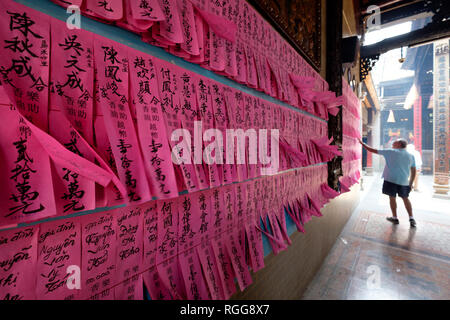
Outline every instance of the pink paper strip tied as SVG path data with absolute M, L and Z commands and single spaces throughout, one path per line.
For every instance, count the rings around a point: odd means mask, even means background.
M 285 245 L 284 241 L 278 238 L 274 235 L 270 233 L 266 223 L 263 222 L 264 226 L 266 230 L 263 230 L 261 227 L 257 226 L 256 225 L 256 229 L 265 235 L 268 239 L 271 245 L 275 255 L 278 254 L 279 250 L 278 251 L 277 246 L 283 247 Z
M 320 212 L 320 207 L 321 207 L 314 199 L 314 197 L 311 197 L 307 192 L 306 194 L 307 198 L 310 204 L 310 208 L 309 209 L 312 214 L 313 215 L 317 217 L 321 217 L 322 215 L 321 210 Z M 317 196 L 317 194 L 314 195 Z
M 24 118 L 23 119 L 36 137 L 40 142 L 42 146 L 47 152 L 53 161 L 81 175 L 82 176 L 95 181 L 106 188 L 111 181 L 118 188 L 122 195 L 126 195 L 126 191 L 123 185 L 109 168 L 103 160 L 99 163 L 103 164 L 103 168 L 96 165 L 74 153 L 68 150 L 52 137 L 40 129 Z M 97 161 L 101 159 L 96 152 L 93 152 L 96 156 Z M 79 139 L 83 139 L 80 135 Z
M 285 157 L 291 161 L 291 168 L 299 167 L 303 166 L 303 165 L 307 159 L 307 156 L 302 152 L 290 146 L 283 137 L 280 137 L 280 138 L 279 142 L 285 153 Z
M 296 212 L 289 206 L 285 207 L 284 207 L 289 216 L 295 224 L 299 232 L 305 233 L 305 231 L 302 225 L 298 212 Z
M 340 195 L 338 192 L 331 188 L 325 183 L 323 185 L 322 183 L 320 187 L 324 196 L 329 199 L 332 199 Z
M 340 181 L 341 192 L 345 193 L 351 191 L 350 188 L 350 184 L 349 186 L 347 177 L 342 177 L 341 176 Z
M 215 33 L 220 37 L 233 43 L 236 41 L 237 28 L 236 24 L 223 17 L 216 15 L 201 9 L 197 6 L 193 5 L 196 11 Z
M 333 138 L 329 139 L 325 136 L 324 137 L 317 139 L 311 139 L 311 140 L 314 144 L 317 150 L 321 155 L 323 161 L 328 161 L 332 159 L 336 156 L 340 156 L 343 154 L 338 150 L 338 146 L 333 145 L 329 145 L 333 140 Z

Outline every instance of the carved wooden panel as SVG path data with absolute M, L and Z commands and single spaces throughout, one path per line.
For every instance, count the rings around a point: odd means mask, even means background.
M 319 72 L 321 64 L 321 0 L 248 0 L 266 19 L 268 19 L 278 30 L 305 59 Z

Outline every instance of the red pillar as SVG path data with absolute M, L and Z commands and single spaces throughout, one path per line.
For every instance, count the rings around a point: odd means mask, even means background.
M 421 153 L 422 153 L 422 99 L 420 95 L 416 100 L 414 104 L 413 116 L 414 130 L 414 141 L 415 149 Z

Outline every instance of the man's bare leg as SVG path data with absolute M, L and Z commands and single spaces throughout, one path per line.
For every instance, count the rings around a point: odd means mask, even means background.
M 390 196 L 389 198 L 390 202 L 390 206 L 392 213 L 392 217 L 387 217 L 386 219 L 390 222 L 394 224 L 399 224 L 399 222 L 397 216 L 397 208 L 396 197 L 392 197 Z
M 414 228 L 415 226 L 416 228 L 416 223 L 413 217 L 413 214 L 412 205 L 409 199 L 410 198 L 404 197 L 406 198 L 402 198 L 406 209 L 408 213 L 410 222 L 410 226 Z
M 397 208 L 396 197 L 389 197 L 390 203 L 390 207 L 392 212 L 392 216 L 395 218 L 397 218 Z
M 413 216 L 412 205 L 409 199 L 410 198 L 402 198 L 403 201 L 406 209 L 410 218 L 414 217 Z

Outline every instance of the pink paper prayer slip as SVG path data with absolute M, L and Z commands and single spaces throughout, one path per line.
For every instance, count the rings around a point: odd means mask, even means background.
M 213 222 L 213 229 L 211 244 L 215 260 L 218 270 L 224 295 L 222 296 L 225 300 L 229 299 L 236 291 L 236 285 L 234 281 L 235 275 L 230 257 L 226 248 L 225 244 L 227 240 L 225 239 L 224 234 L 226 230 L 225 211 L 225 207 L 223 189 L 229 187 L 223 187 L 219 188 L 212 189 L 213 196 L 211 199 L 211 205 L 213 213 L 212 224 Z
M 125 16 L 127 24 L 133 28 L 137 31 L 143 32 L 147 30 L 152 26 L 154 22 L 166 19 L 159 5 L 157 0 L 146 0 L 145 2 L 141 1 L 124 1 L 124 6 Z
M 0 2 L 0 36 L 4 41 L 4 45 L 0 47 L 2 76 L 1 80 L 4 88 L 12 103 L 22 115 L 26 117 L 42 130 L 47 131 L 48 119 L 49 52 L 50 40 L 50 24 L 48 18 L 41 13 L 10 0 Z
M 222 72 L 224 71 L 226 63 L 225 44 L 225 39 L 221 36 L 216 33 L 217 27 L 222 21 L 224 19 L 221 15 L 221 7 L 225 4 L 219 4 L 212 2 L 207 2 L 207 6 L 206 10 L 196 9 L 201 16 L 208 25 L 210 44 L 209 42 L 210 50 L 210 55 L 209 66 L 212 70 Z M 213 21 L 213 25 L 209 24 Z
M 168 45 L 160 42 L 157 39 L 153 38 L 153 29 L 158 28 L 158 25 L 155 23 L 152 27 L 151 29 L 146 32 L 142 32 L 141 35 L 141 39 L 142 41 L 152 45 L 167 49 L 168 49 Z
M 186 60 L 191 62 L 193 63 L 202 64 L 204 60 L 204 43 L 205 31 L 206 33 L 205 28 L 207 29 L 206 23 L 204 22 L 195 10 L 194 11 L 195 30 L 197 34 L 197 40 L 199 52 L 200 53 L 196 56 L 192 56 L 191 54 L 190 58 L 186 59 Z
M 177 44 L 173 42 L 168 40 L 160 35 L 160 25 L 159 23 L 155 23 L 150 30 L 151 32 L 151 38 L 155 40 L 159 45 L 167 50 L 171 50 L 169 49 Z
M 335 191 L 335 190 L 330 188 L 326 183 L 324 183 L 320 185 L 320 187 L 321 191 L 324 196 L 329 199 L 332 199 L 340 195 L 339 192 Z
M 216 146 L 215 151 L 215 161 L 221 177 L 222 184 L 228 184 L 232 182 L 231 170 L 229 170 L 229 166 L 225 163 L 226 159 L 225 149 L 226 143 L 226 136 L 225 134 L 227 126 L 227 110 L 225 104 L 225 100 L 223 94 L 223 87 L 215 82 L 211 82 L 211 90 L 212 106 L 215 129 L 221 132 L 222 137 L 222 141 L 216 137 L 214 144 Z M 222 145 L 219 143 L 222 142 Z
M 169 53 L 170 53 L 181 58 L 185 60 L 189 59 L 191 56 L 190 54 L 183 50 L 181 48 L 180 44 L 176 44 L 174 45 L 169 47 L 168 49 Z
M 98 71 L 94 66 L 94 81 L 93 98 L 94 104 L 93 125 L 95 133 L 94 140 L 94 146 L 99 157 L 109 168 L 117 178 L 117 169 L 106 131 L 103 114 L 99 105 L 100 97 L 100 89 L 98 79 Z M 123 196 L 116 186 L 109 186 L 104 188 L 96 184 L 96 206 L 99 207 L 113 206 L 126 203 L 126 190 Z
M 0 231 L 0 300 L 32 300 L 36 299 L 35 289 L 36 287 L 36 271 L 37 253 L 38 247 L 37 243 L 38 235 L 38 227 L 34 226 L 4 231 Z
M 120 20 L 115 22 L 115 25 L 119 27 L 137 34 L 144 33 L 148 31 L 154 23 L 153 21 L 139 20 L 135 20 L 132 15 L 130 7 L 130 2 L 128 1 L 124 3 L 123 10 L 123 18 Z
M 281 232 L 284 240 L 290 246 L 292 243 L 287 230 L 286 215 L 282 200 L 284 200 L 279 196 L 282 189 L 281 184 L 280 175 L 278 175 L 273 177 L 273 196 L 274 194 L 273 203 L 273 209 L 275 212 L 276 217 L 279 223 Z
M 140 20 L 147 21 L 161 21 L 165 20 L 165 17 L 158 0 L 146 0 L 145 2 L 141 1 L 128 1 L 131 11 L 132 16 L 135 20 L 140 21 Z
M 179 235 L 178 231 L 179 213 L 179 206 L 182 199 L 181 197 L 170 200 L 158 200 L 157 205 L 158 211 L 157 238 L 156 264 L 158 273 L 163 284 L 167 288 L 174 299 L 179 300 L 183 300 L 187 298 L 185 286 L 179 266 L 178 255 L 178 247 Z
M 63 166 L 85 177 L 87 177 L 95 181 L 104 187 L 108 186 L 112 181 L 122 195 L 125 192 L 123 187 L 116 177 L 103 161 L 89 145 L 88 145 L 80 135 L 76 136 L 90 152 L 94 155 L 102 167 L 100 167 L 72 152 L 68 150 L 52 137 L 24 118 L 22 118 L 24 122 L 30 129 L 45 150 L 56 164 Z M 61 118 L 62 124 L 69 127 L 71 126 L 65 118 Z M 74 133 L 77 133 L 74 128 Z
M 199 120 L 202 121 L 203 132 L 201 132 L 201 136 L 203 137 L 205 130 L 214 129 L 214 112 L 212 106 L 211 86 L 209 79 L 194 75 L 195 89 L 195 93 L 197 98 L 197 102 L 199 115 Z M 217 165 L 217 161 L 214 161 L 214 157 L 215 153 L 203 151 L 210 141 L 202 141 L 202 149 L 200 150 L 194 149 L 194 160 L 202 161 L 209 180 L 210 187 L 216 187 L 221 185 L 221 174 Z
M 138 136 L 143 156 L 146 170 L 150 182 L 151 194 L 161 199 L 178 197 L 178 192 L 171 154 L 164 117 L 161 107 L 161 100 L 159 94 L 155 66 L 153 60 L 150 56 L 141 53 L 130 49 L 129 54 L 130 66 L 131 70 L 130 77 L 130 91 L 133 97 L 131 103 L 135 106 L 137 117 L 137 122 Z
M 342 177 L 341 176 L 340 181 L 341 192 L 345 193 L 351 191 L 350 186 L 351 186 L 349 182 L 348 181 L 347 177 Z
M 49 158 L 47 154 L 31 131 L 24 118 L 13 107 L 1 106 L 0 111 L 0 148 L 2 156 L 2 164 L 0 167 L 0 178 L 4 181 L 0 186 L 0 204 L 3 211 L 0 215 L 0 226 L 37 220 L 46 217 L 51 216 L 56 214 L 55 203 L 52 186 L 51 172 Z
M 105 212 L 86 215 L 81 218 L 82 224 L 82 244 L 83 252 L 82 256 L 81 291 L 81 298 L 92 300 L 113 300 L 115 296 L 113 289 L 117 267 L 117 233 L 115 227 L 118 211 L 118 209 Z
M 117 169 L 116 164 L 105 126 L 104 115 L 95 115 L 94 117 L 95 139 L 95 143 L 97 151 L 103 162 L 107 163 L 108 166 L 115 176 L 117 176 Z M 120 192 L 120 190 L 115 186 L 109 186 L 106 188 L 96 189 L 96 200 L 98 205 L 105 206 L 113 206 L 120 205 L 126 203 L 127 193 L 124 185 L 122 185 L 125 190 L 124 192 Z
M 270 60 L 268 60 L 269 68 L 271 73 L 272 81 L 272 90 L 277 93 L 275 98 L 282 100 L 283 94 L 283 87 L 281 81 L 280 71 L 278 63 L 274 61 Z M 279 59 L 279 58 L 280 57 L 276 58 Z
M 194 13 L 194 8 L 192 4 L 189 0 L 178 0 L 177 3 L 180 10 L 180 16 L 184 41 L 180 46 L 185 52 L 191 55 L 196 56 L 200 54 L 199 50 L 198 35 L 196 29 L 196 25 Z
M 128 57 L 126 51 L 126 47 L 102 37 L 96 37 L 94 53 L 95 51 L 96 67 L 98 71 L 98 81 L 100 90 L 99 105 L 103 113 L 106 129 L 111 147 L 115 160 L 119 178 L 125 186 L 127 190 L 127 199 L 129 203 L 142 203 L 151 199 L 151 196 L 140 152 L 139 145 L 129 107 L 129 95 Z
M 240 243 L 239 242 L 239 234 L 240 228 L 236 231 L 236 227 L 233 223 L 237 218 L 237 214 L 236 207 L 237 203 L 235 185 L 224 187 L 225 223 L 225 233 L 223 236 L 225 246 L 229 256 L 241 291 L 244 291 L 252 282 L 249 270 L 245 260 L 245 256 Z
M 198 154 L 202 153 L 202 139 L 203 131 L 201 127 L 198 126 L 203 124 L 198 122 L 199 118 L 195 88 L 196 83 L 192 73 L 185 71 L 181 72 L 181 69 L 175 69 L 176 74 L 181 91 L 182 94 L 179 95 L 180 101 L 180 110 L 179 115 L 181 122 L 181 126 L 189 131 L 191 139 L 189 144 L 193 146 L 191 156 L 191 160 L 194 164 L 194 167 L 198 183 L 198 188 L 202 190 L 209 187 L 209 182 L 205 172 L 203 159 Z M 198 145 L 201 148 L 197 148 Z
M 279 228 L 273 217 L 273 212 L 270 211 L 270 199 L 268 199 L 266 183 L 267 178 L 260 181 L 260 196 L 262 206 L 261 207 L 262 216 L 261 219 L 263 224 L 263 228 L 258 228 L 268 239 L 270 244 L 271 244 L 274 255 L 276 255 L 282 250 L 284 246 L 284 242 L 281 238 L 281 233 L 279 232 Z
M 235 41 L 237 31 L 237 27 L 235 23 L 229 20 L 222 16 L 219 16 L 217 11 L 213 9 L 214 4 L 213 2 L 209 3 L 209 11 L 200 9 L 197 5 L 195 8 L 200 15 L 214 32 L 218 36 L 231 42 Z
M 249 244 L 249 251 L 250 261 L 253 272 L 256 272 L 264 267 L 264 255 L 262 239 L 261 232 L 256 229 L 257 219 L 256 221 L 255 203 L 257 200 L 254 195 L 254 181 L 249 181 L 246 185 L 246 191 L 247 195 L 246 197 L 247 203 L 246 205 L 247 211 L 245 215 L 246 219 L 245 224 L 246 234 Z
M 94 180 L 81 176 L 77 173 L 67 168 L 63 165 L 53 164 L 52 168 L 54 192 L 55 196 L 56 210 L 58 214 L 68 214 L 80 211 L 94 209 L 96 204 L 95 199 L 95 184 Z M 49 133 L 70 151 L 93 162 L 94 158 L 90 151 L 83 142 L 79 142 L 79 136 L 73 125 L 66 126 L 61 124 L 68 123 L 61 111 L 51 110 L 49 116 Z
M 227 163 L 232 163 L 233 182 L 239 181 L 243 181 L 247 179 L 247 170 L 246 151 L 251 144 L 250 137 L 247 145 L 247 141 L 244 131 L 240 132 L 239 130 L 243 130 L 244 124 L 244 109 L 243 92 L 229 88 L 225 93 L 225 98 L 227 113 L 229 121 L 229 127 L 235 130 L 237 136 L 233 143 L 234 149 L 232 153 L 233 159 L 226 159 Z
M 275 225 L 276 233 L 278 238 L 281 245 L 280 250 L 282 251 L 288 248 L 291 242 L 287 233 L 285 217 L 284 211 L 280 210 L 280 207 L 278 203 L 278 190 L 276 183 L 275 176 L 269 176 L 264 179 L 266 182 L 266 190 L 271 196 L 269 203 L 269 215 L 271 212 L 272 220 L 272 225 Z
M 236 165 L 236 160 L 232 163 L 227 160 L 227 151 L 230 151 L 230 154 L 234 155 L 233 158 L 235 158 L 236 150 L 235 152 L 236 147 L 231 148 L 231 143 L 229 150 L 226 144 L 228 140 L 228 129 L 235 128 L 232 122 L 231 107 L 230 105 L 231 103 L 228 97 L 232 94 L 233 90 L 230 86 L 221 86 L 222 99 L 224 107 L 225 118 L 225 122 L 224 137 L 225 137 L 224 141 L 225 145 L 224 150 L 224 171 L 227 175 L 229 183 L 235 182 L 239 180 Z M 236 135 L 235 133 L 230 136 Z
M 255 115 L 256 117 L 254 97 L 247 94 L 243 94 L 244 102 L 244 107 L 243 118 L 244 116 L 243 130 L 247 131 L 248 130 L 258 130 L 255 126 Z M 254 178 L 257 176 L 257 169 L 256 165 L 258 160 L 254 156 L 258 154 L 255 152 L 257 149 L 256 141 L 252 141 L 251 142 L 249 138 L 248 149 L 246 146 L 246 159 L 247 175 L 247 179 Z M 250 156 L 250 148 L 253 148 L 253 157 Z
M 159 88 L 161 102 L 161 106 L 165 120 L 169 140 L 172 148 L 172 152 L 180 156 L 180 164 L 174 164 L 175 170 L 179 169 L 183 175 L 177 179 L 183 178 L 185 186 L 190 193 L 199 190 L 199 184 L 195 170 L 195 167 L 192 163 L 191 140 L 181 134 L 179 139 L 183 142 L 176 141 L 172 141 L 172 135 L 182 128 L 180 113 L 181 112 L 180 97 L 182 93 L 182 86 L 175 70 L 177 67 L 167 62 L 160 60 L 154 60 L 155 64 Z M 183 144 L 184 150 L 179 148 L 179 144 Z M 173 160 L 176 155 L 172 155 Z M 188 152 L 186 155 L 184 151 Z
M 208 286 L 209 292 L 212 300 L 220 300 L 224 299 L 224 294 L 217 264 L 216 264 L 213 251 L 211 244 L 211 240 L 214 236 L 213 232 L 214 228 L 213 222 L 215 210 L 212 206 L 213 204 L 214 190 L 209 190 L 201 193 L 204 195 L 204 204 L 202 198 L 199 197 L 198 200 L 202 200 L 200 207 L 201 213 L 200 217 L 202 220 L 202 225 L 200 229 L 200 245 L 196 246 L 197 253 L 200 261 L 205 279 Z
M 76 129 L 90 145 L 93 145 L 93 98 L 94 82 L 93 44 L 94 34 L 89 32 L 75 29 L 71 30 L 67 29 L 65 23 L 56 19 L 51 19 L 51 28 L 53 31 L 66 30 L 66 32 L 53 32 L 51 48 L 52 54 L 52 64 L 50 68 L 52 83 L 50 90 L 50 104 L 51 108 L 58 107 Z
M 237 32 L 237 27 L 239 12 L 239 0 L 231 0 L 222 7 L 222 14 L 226 19 L 234 24 L 236 28 L 235 33 L 235 40 L 231 41 L 225 38 L 225 62 L 226 62 L 224 71 L 227 76 L 231 77 L 235 77 L 238 73 L 237 69 L 236 54 L 236 46 L 237 42 L 236 39 L 238 31 Z
M 81 283 L 80 275 L 81 257 L 81 224 L 79 218 L 73 218 L 44 223 L 40 225 L 38 244 L 38 256 L 36 272 L 37 277 L 36 282 L 36 294 L 38 300 L 75 300 L 79 298 Z
M 241 39 L 237 39 L 236 44 L 236 62 L 237 74 L 234 79 L 238 82 L 243 83 L 247 83 L 247 65 L 244 46 L 242 41 Z
M 327 136 L 325 136 L 319 139 L 311 139 L 314 144 L 317 150 L 320 154 L 322 158 L 322 161 L 328 161 L 335 157 L 336 156 L 340 156 L 342 153 L 338 150 L 338 146 L 334 145 L 330 145 L 330 144 L 333 140 L 332 138 L 328 140 Z
M 87 12 L 92 14 L 96 16 L 109 21 L 113 21 L 122 19 L 123 15 L 123 0 L 85 0 L 85 8 Z
M 302 221 L 299 214 L 298 207 L 295 206 L 293 202 L 290 201 L 290 194 L 289 194 L 287 185 L 289 180 L 288 174 L 282 174 L 280 177 L 280 188 L 284 195 L 282 201 L 284 209 L 291 218 L 295 224 L 297 228 L 298 231 L 303 232 L 304 230 L 303 231 Z
M 235 233 L 243 254 L 245 262 L 249 267 L 250 265 L 248 258 L 248 248 L 246 240 L 245 219 L 245 215 L 247 212 L 247 201 L 246 197 L 247 195 L 246 191 L 246 187 L 244 183 L 240 184 L 235 184 L 234 186 L 235 196 L 236 194 L 235 208 L 236 212 L 233 223 L 233 227 L 236 231 Z
M 209 223 L 207 219 L 208 215 L 209 200 L 203 191 L 191 194 L 180 197 L 179 205 L 178 240 L 179 261 L 181 272 L 183 276 L 188 300 L 209 300 L 211 297 L 205 280 L 202 271 L 196 248 L 201 243 L 201 234 L 207 231 L 205 229 Z
M 258 90 L 265 91 L 266 81 L 266 75 L 264 74 L 265 70 L 263 64 L 265 61 L 265 56 L 263 55 L 265 51 L 263 48 L 263 36 L 262 23 L 263 19 L 259 19 L 254 10 L 252 13 L 252 17 L 253 31 L 252 40 L 251 44 L 254 50 L 254 56 L 258 85 L 257 84 Z
M 256 65 L 254 57 L 254 53 L 253 48 L 252 49 L 249 45 L 245 45 L 245 52 L 247 71 L 247 84 L 249 87 L 256 88 L 258 87 L 258 79 L 257 74 Z
M 117 254 L 116 259 L 117 263 L 114 283 L 118 284 L 114 289 L 115 300 L 143 300 L 143 282 L 142 278 L 143 264 L 143 249 L 144 208 L 140 207 L 143 205 L 137 205 L 118 209 L 116 213 L 115 228 L 117 236 Z
M 66 126 L 62 126 L 62 117 L 67 117 L 71 124 L 84 138 L 89 144 L 93 145 L 93 50 L 93 34 L 88 32 L 81 32 L 77 30 L 69 30 L 65 33 L 55 32 L 52 41 L 51 49 L 53 62 L 50 68 L 52 83 L 50 94 L 49 133 L 69 150 L 93 162 L 94 158 L 78 140 L 74 131 Z M 55 186 L 55 197 L 58 213 L 67 213 L 83 210 L 89 210 L 95 208 L 95 202 L 94 181 L 82 177 L 78 177 L 76 173 L 69 172 L 67 169 L 55 164 L 55 172 L 53 179 Z M 55 19 L 51 19 L 51 30 L 61 30 L 66 28 L 65 22 Z M 55 66 L 64 66 L 63 71 Z
M 144 230 L 143 241 L 144 245 L 143 260 L 143 268 L 144 273 L 142 274 L 143 280 L 148 290 L 152 300 L 171 300 L 172 298 L 169 291 L 163 283 L 158 273 L 156 266 L 156 252 L 158 249 L 157 245 L 158 227 L 158 216 L 157 201 L 151 201 L 141 206 L 144 214 Z
M 165 20 L 160 22 L 160 35 L 164 38 L 173 43 L 182 43 L 184 39 L 183 38 L 183 34 L 180 16 L 180 11 L 177 4 L 177 1 L 159 0 L 160 7 L 165 15 Z
M 211 35 L 210 28 L 206 22 L 200 18 L 201 21 L 203 21 L 203 49 L 204 47 L 203 54 L 203 61 L 200 65 L 204 68 L 208 70 L 211 70 L 210 66 L 211 50 L 210 45 L 211 43 L 210 38 L 211 40 Z
M 263 126 L 263 104 L 262 99 L 261 99 L 257 97 L 252 97 L 253 111 L 254 112 L 252 120 L 253 120 L 253 123 L 251 128 L 254 128 L 258 134 L 258 140 L 263 136 L 259 136 L 259 130 L 261 129 L 265 129 Z M 257 157 L 256 158 L 256 165 L 254 165 L 254 168 L 253 177 L 259 177 L 261 174 L 261 170 L 262 164 L 260 160 L 259 155 L 258 153 L 262 151 L 259 147 L 259 143 L 258 142 L 258 146 L 255 144 L 253 152 L 259 156 Z M 250 144 L 251 148 L 252 144 Z M 249 162 L 251 163 L 250 159 Z M 258 151 L 257 153 L 255 152 Z

